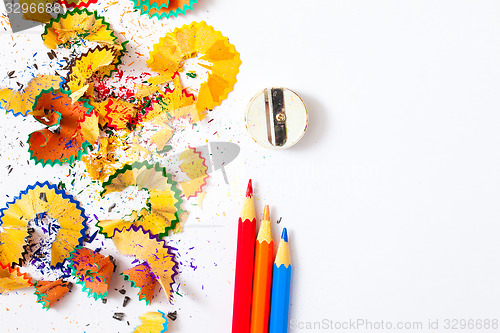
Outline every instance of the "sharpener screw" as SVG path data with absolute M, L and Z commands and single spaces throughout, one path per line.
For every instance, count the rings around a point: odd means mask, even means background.
M 279 122 L 285 122 L 286 118 L 286 116 L 284 112 L 280 112 L 282 113 L 278 113 L 276 116 L 276 120 Z

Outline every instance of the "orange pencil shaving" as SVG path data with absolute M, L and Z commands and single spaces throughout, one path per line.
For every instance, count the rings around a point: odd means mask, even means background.
M 242 212 L 239 219 L 238 228 L 238 235 L 236 261 L 233 312 L 232 333 L 249 333 L 250 329 L 250 321 L 253 271 L 255 242 L 256 220 L 253 198 L 253 191 L 251 179 L 248 184 L 245 201 Z
M 251 320 L 250 333 L 268 333 L 269 320 L 270 299 L 273 263 L 273 255 L 274 243 L 272 239 L 272 235 L 271 224 L 269 214 L 269 206 L 265 205 L 263 217 L 256 242 L 254 268 L 252 303 Z

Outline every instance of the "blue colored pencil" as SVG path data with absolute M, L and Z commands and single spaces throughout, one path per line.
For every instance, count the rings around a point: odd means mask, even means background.
M 273 272 L 271 296 L 270 317 L 269 333 L 286 333 L 288 326 L 289 297 L 290 293 L 291 265 L 288 242 L 288 237 L 286 228 L 284 228 L 282 234 L 275 261 L 273 268 Z

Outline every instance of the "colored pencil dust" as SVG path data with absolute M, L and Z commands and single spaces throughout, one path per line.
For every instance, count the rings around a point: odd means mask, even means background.
M 250 314 L 251 308 L 252 286 L 255 242 L 256 219 L 253 198 L 253 191 L 251 179 L 248 184 L 245 201 L 238 225 L 238 234 L 236 259 L 235 280 L 232 331 L 234 333 L 248 333 L 250 329 Z
M 282 234 L 273 269 L 270 318 L 269 333 L 287 333 L 288 321 L 289 297 L 290 291 L 291 265 L 289 251 L 287 230 L 284 227 Z
M 255 250 L 254 272 L 253 285 L 252 304 L 250 333 L 267 333 L 269 326 L 269 318 L 271 283 L 273 265 L 274 243 L 272 239 L 272 235 L 271 224 L 269 214 L 269 208 L 266 204 L 264 211 L 263 217 L 256 241 Z

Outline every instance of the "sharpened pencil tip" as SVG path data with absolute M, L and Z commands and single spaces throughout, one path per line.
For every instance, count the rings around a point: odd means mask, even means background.
M 268 205 L 265 205 L 262 219 L 263 220 L 269 221 L 270 220 L 269 207 Z
M 281 234 L 281 239 L 282 239 L 286 242 L 288 242 L 288 238 L 287 229 L 285 228 L 283 228 L 282 235 Z
M 250 179 L 248 183 L 248 185 L 246 193 L 246 197 L 251 197 L 253 194 L 252 180 Z

